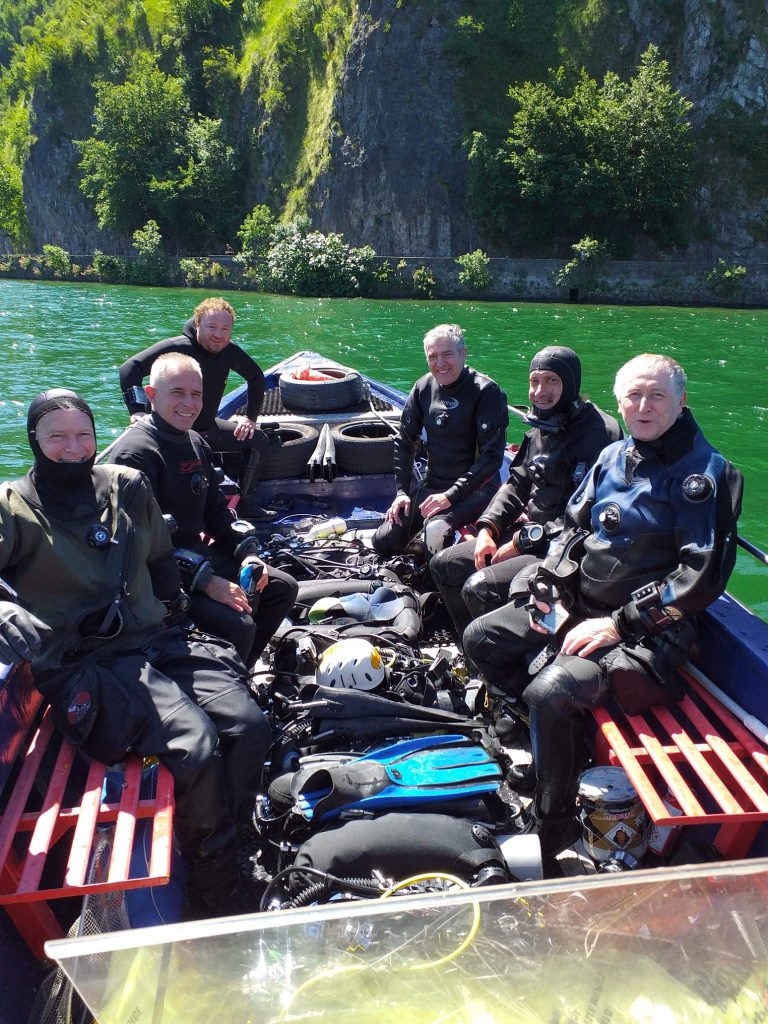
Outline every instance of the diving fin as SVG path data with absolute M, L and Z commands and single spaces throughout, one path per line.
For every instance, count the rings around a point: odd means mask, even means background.
M 460 735 L 441 735 L 407 740 L 376 750 L 348 763 L 329 767 L 320 767 L 314 772 L 297 774 L 291 784 L 295 810 L 308 820 L 331 820 L 353 810 L 374 812 L 436 803 L 497 792 L 502 778 L 500 767 L 482 746 Z

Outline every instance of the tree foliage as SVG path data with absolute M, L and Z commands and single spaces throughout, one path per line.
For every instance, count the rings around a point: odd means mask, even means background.
M 489 181 L 485 196 L 475 181 L 474 200 L 487 222 L 511 231 L 516 221 L 527 223 L 528 232 L 539 237 L 594 234 L 616 241 L 626 240 L 628 232 L 641 231 L 663 244 L 679 240 L 680 215 L 690 194 L 692 182 L 692 145 L 687 117 L 691 104 L 671 87 L 668 66 L 654 46 L 648 46 L 634 75 L 626 81 L 609 71 L 600 85 L 583 70 L 570 88 L 562 67 L 546 82 L 526 82 L 509 90 L 516 109 L 504 143 L 493 153 L 482 137 L 476 139 L 469 155 Z M 498 209 L 508 211 L 504 225 L 498 224 Z
M 480 248 L 472 252 L 461 255 L 454 261 L 461 268 L 458 274 L 458 281 L 467 288 L 477 292 L 485 290 L 491 285 L 493 278 L 489 270 L 490 259 Z
M 252 265 L 256 259 L 265 255 L 270 245 L 275 227 L 275 219 L 268 206 L 262 204 L 255 206 L 251 213 L 246 217 L 237 233 L 242 243 L 241 252 L 238 257 L 238 261 L 246 265 Z
M 293 222 L 283 225 L 273 234 L 273 243 L 268 253 L 267 262 L 270 282 L 276 290 L 299 295 L 341 296 L 359 294 L 372 275 L 375 253 L 371 247 L 353 248 L 345 243 L 342 235 L 333 233 L 326 235 L 308 230 L 308 222 L 302 217 Z
M 100 225 L 128 232 L 152 218 L 162 219 L 162 204 L 150 189 L 152 181 L 163 181 L 173 177 L 184 154 L 189 110 L 182 81 L 162 72 L 151 55 L 145 52 L 138 55 L 130 74 L 122 85 L 103 81 L 96 86 L 95 129 L 92 137 L 78 144 L 82 153 L 81 166 L 83 173 L 81 188 L 94 202 Z
M 233 230 L 239 204 L 238 161 L 235 151 L 224 139 L 221 119 L 192 117 L 181 79 L 161 72 L 152 56 L 141 53 L 124 84 L 101 82 L 97 87 L 94 135 L 81 143 L 82 190 L 93 199 L 101 225 L 128 232 L 149 220 L 156 220 L 164 234 L 172 235 L 184 246 L 205 246 L 211 239 Z

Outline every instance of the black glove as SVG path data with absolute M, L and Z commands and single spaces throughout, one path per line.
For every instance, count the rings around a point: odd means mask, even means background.
M 0 601 L 0 660 L 8 665 L 32 659 L 34 653 L 40 649 L 42 642 L 42 634 L 51 632 L 50 627 L 30 613 L 17 605 L 6 601 Z

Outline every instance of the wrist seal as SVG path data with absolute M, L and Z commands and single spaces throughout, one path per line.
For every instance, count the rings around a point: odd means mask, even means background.
M 516 531 L 512 538 L 516 547 L 521 554 L 537 554 L 541 553 L 546 549 L 547 543 L 546 531 L 542 525 L 535 523 L 525 523 Z
M 627 604 L 617 612 L 614 620 L 623 638 L 638 640 L 646 635 L 660 632 L 675 622 L 673 615 L 662 604 L 660 587 L 655 583 L 650 583 L 633 591 Z

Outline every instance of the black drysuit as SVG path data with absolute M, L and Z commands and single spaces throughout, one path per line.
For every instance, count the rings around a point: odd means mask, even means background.
M 216 574 L 237 582 L 243 555 L 235 559 L 234 552 L 242 538 L 232 527 L 234 517 L 219 486 L 208 445 L 196 431 L 178 431 L 153 412 L 137 422 L 118 439 L 110 450 L 110 461 L 140 469 L 147 477 L 162 512 L 173 516 L 178 528 L 173 540 L 177 548 L 190 550 L 209 559 Z M 297 585 L 290 575 L 270 567 L 267 587 L 250 597 L 252 613 L 240 612 L 211 598 L 199 590 L 191 589 L 191 615 L 198 628 L 231 641 L 248 668 L 252 666 L 295 601 Z
M 410 496 L 411 508 L 401 524 L 386 522 L 377 531 L 373 539 L 374 548 L 381 554 L 391 554 L 402 550 L 424 523 L 417 506 L 431 494 L 445 493 L 451 505 L 438 516 L 455 529 L 475 520 L 499 485 L 499 473 L 505 449 L 508 415 L 506 395 L 493 380 L 465 366 L 454 384 L 441 387 L 430 372 L 417 381 L 406 400 L 394 446 L 394 468 L 397 494 Z M 414 464 L 423 429 L 426 434 L 427 465 L 424 480 L 417 480 L 414 474 Z
M 660 701 L 679 697 L 677 666 L 691 655 L 696 638 L 695 617 L 723 592 L 735 561 L 737 518 L 740 510 L 743 484 L 741 474 L 707 442 L 687 408 L 668 431 L 655 442 L 642 442 L 629 438 L 606 448 L 567 506 L 564 531 L 535 572 L 534 587 L 551 588 L 573 602 L 571 616 L 547 646 L 548 663 L 531 679 L 526 670 L 527 662 L 548 643 L 529 626 L 528 583 L 519 577 L 511 589 L 520 591 L 507 607 L 480 617 L 465 633 L 466 652 L 489 678 L 523 696 L 530 709 L 531 739 L 537 778 L 534 813 L 543 819 L 557 819 L 572 813 L 583 759 L 583 710 L 615 698 L 628 713 L 636 713 Z M 557 653 L 568 630 L 581 620 L 611 617 L 622 640 L 584 657 Z
M 530 417 L 534 425 L 525 435 L 510 468 L 510 475 L 477 520 L 478 529 L 487 528 L 499 548 L 510 540 L 520 525 L 520 517 L 547 527 L 546 536 L 536 549 L 476 571 L 474 561 L 475 541 L 471 540 L 446 549 L 433 557 L 430 567 L 433 578 L 445 601 L 459 639 L 471 620 L 507 602 L 510 583 L 523 568 L 544 554 L 551 538 L 560 532 L 567 502 L 605 446 L 623 437 L 618 422 L 588 401 L 577 398 L 566 412 L 540 420 Z

